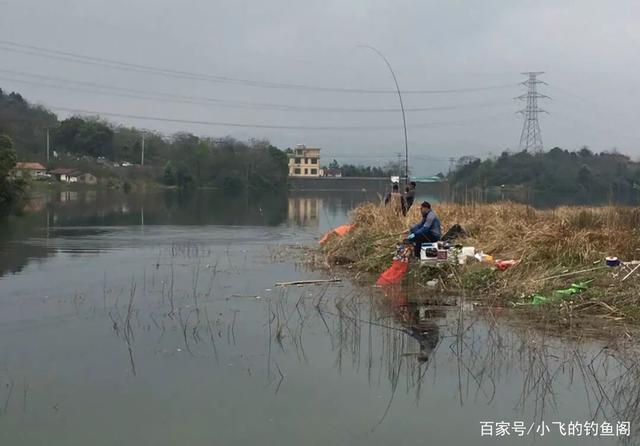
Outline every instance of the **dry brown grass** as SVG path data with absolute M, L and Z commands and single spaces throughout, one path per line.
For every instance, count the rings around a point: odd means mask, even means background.
M 443 232 L 457 222 L 471 234 L 462 244 L 474 246 L 499 259 L 518 259 L 521 264 L 497 275 L 491 286 L 495 293 L 513 298 L 528 293 L 563 285 L 577 279 L 572 277 L 548 281 L 543 279 L 566 271 L 592 267 L 595 262 L 601 262 L 606 256 L 613 255 L 625 260 L 640 259 L 640 209 L 614 206 L 594 207 L 561 207 L 551 210 L 539 210 L 529 206 L 509 202 L 469 205 L 446 203 L 435 205 L 434 209 L 442 221 Z M 351 223 L 355 224 L 354 229 L 344 237 L 331 240 L 324 248 L 329 263 L 349 263 L 355 268 L 362 271 L 379 272 L 388 266 L 396 243 L 404 238 L 400 234 L 420 219 L 419 207 L 414 206 L 407 217 L 398 216 L 390 209 L 370 202 L 355 209 L 351 215 Z M 610 280 L 610 271 L 591 273 L 602 286 L 607 288 L 603 295 L 614 296 L 616 283 Z

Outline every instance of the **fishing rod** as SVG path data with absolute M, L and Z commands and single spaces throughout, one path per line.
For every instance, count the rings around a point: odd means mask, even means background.
M 405 113 L 402 96 L 397 79 L 394 71 L 390 63 L 387 59 L 379 50 L 372 46 L 368 45 L 361 45 L 361 47 L 370 49 L 380 56 L 383 59 L 392 75 L 396 88 L 399 100 L 402 115 L 404 132 L 405 152 L 405 186 L 409 186 L 409 178 L 408 155 L 408 144 L 407 129 Z

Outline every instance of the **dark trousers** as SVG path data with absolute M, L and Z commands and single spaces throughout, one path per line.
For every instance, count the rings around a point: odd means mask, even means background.
M 439 241 L 440 237 L 436 237 L 430 234 L 421 234 L 416 236 L 412 241 L 414 244 L 414 255 L 419 258 L 421 250 L 421 245 L 424 243 L 434 243 Z

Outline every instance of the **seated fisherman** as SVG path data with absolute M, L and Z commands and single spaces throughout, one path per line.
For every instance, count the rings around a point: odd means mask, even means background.
M 424 243 L 434 243 L 440 240 L 441 234 L 441 227 L 440 220 L 432 209 L 430 203 L 425 201 L 421 205 L 421 210 L 422 218 L 421 222 L 417 224 L 410 229 L 407 239 L 414 243 L 414 253 L 416 257 L 420 257 L 421 245 Z

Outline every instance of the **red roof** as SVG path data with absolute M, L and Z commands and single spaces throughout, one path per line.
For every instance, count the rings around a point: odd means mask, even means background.
M 21 170 L 46 170 L 46 169 L 42 164 L 35 162 L 20 162 L 16 163 L 16 169 Z

